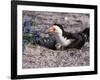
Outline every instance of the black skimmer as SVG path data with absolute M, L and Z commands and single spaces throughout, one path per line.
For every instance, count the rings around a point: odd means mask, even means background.
M 60 49 L 64 48 L 65 49 L 70 48 L 74 48 L 81 49 L 82 47 L 85 43 L 85 42 L 89 40 L 89 28 L 84 29 L 84 30 L 77 33 L 73 33 L 65 32 L 62 25 L 58 24 L 54 24 L 49 28 L 49 32 L 53 33 L 54 36 L 57 42 L 58 43 L 54 46 L 58 49 Z

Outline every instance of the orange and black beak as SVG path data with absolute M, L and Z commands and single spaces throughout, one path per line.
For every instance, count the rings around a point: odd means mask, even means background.
M 49 29 L 49 33 L 50 31 L 52 33 L 56 31 L 55 27 L 51 26 Z

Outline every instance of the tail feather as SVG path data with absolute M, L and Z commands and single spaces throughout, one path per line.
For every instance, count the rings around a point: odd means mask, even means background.
M 90 30 L 91 29 L 87 28 L 82 31 L 82 32 L 86 38 L 86 41 L 89 41 L 90 31 Z

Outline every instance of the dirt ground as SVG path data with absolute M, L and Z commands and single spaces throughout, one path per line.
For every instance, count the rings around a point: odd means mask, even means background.
M 24 45 L 23 47 L 25 47 L 23 51 L 22 60 L 22 65 L 23 69 L 32 68 L 42 68 L 55 67 L 59 67 L 76 66 L 89 66 L 90 62 L 90 55 L 89 51 L 90 47 L 89 42 L 86 42 L 84 46 L 80 49 L 75 49 L 59 50 L 54 50 L 48 49 L 44 47 L 40 46 L 35 46 L 29 43 Z M 40 30 L 40 31 L 45 33 L 52 24 L 56 22 L 57 23 L 61 24 L 65 27 L 64 28 L 65 31 L 75 33 L 73 32 L 78 32 L 88 27 L 89 27 L 90 23 L 89 23 L 90 21 L 89 14 L 72 13 L 65 13 L 49 12 L 41 12 L 37 11 L 39 12 L 31 11 L 23 11 L 23 23 L 26 20 L 31 20 L 33 22 L 31 28 L 31 32 L 35 30 Z

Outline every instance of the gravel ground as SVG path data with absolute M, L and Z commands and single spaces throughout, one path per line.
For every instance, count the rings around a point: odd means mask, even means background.
M 24 45 L 23 47 L 24 47 L 22 59 L 22 67 L 26 69 L 29 68 L 38 68 L 55 67 L 59 67 L 76 66 L 89 66 L 90 62 L 89 60 L 90 58 L 89 53 L 90 45 L 89 47 L 89 42 L 86 42 L 84 46 L 80 49 L 75 49 L 59 50 L 54 50 L 48 49 L 38 45 L 36 46 L 35 46 L 30 43 Z M 89 27 L 90 23 L 89 18 L 89 14 L 70 13 L 64 13 L 48 12 L 27 11 L 23 11 L 23 23 L 26 20 L 32 21 L 31 32 L 33 32 L 35 30 L 40 31 L 46 33 L 44 32 L 48 32 L 47 31 L 50 26 L 51 25 L 56 22 L 57 23 L 62 24 L 64 26 L 64 30 L 69 32 L 73 32 L 72 33 L 80 31 L 86 28 L 87 27 Z

